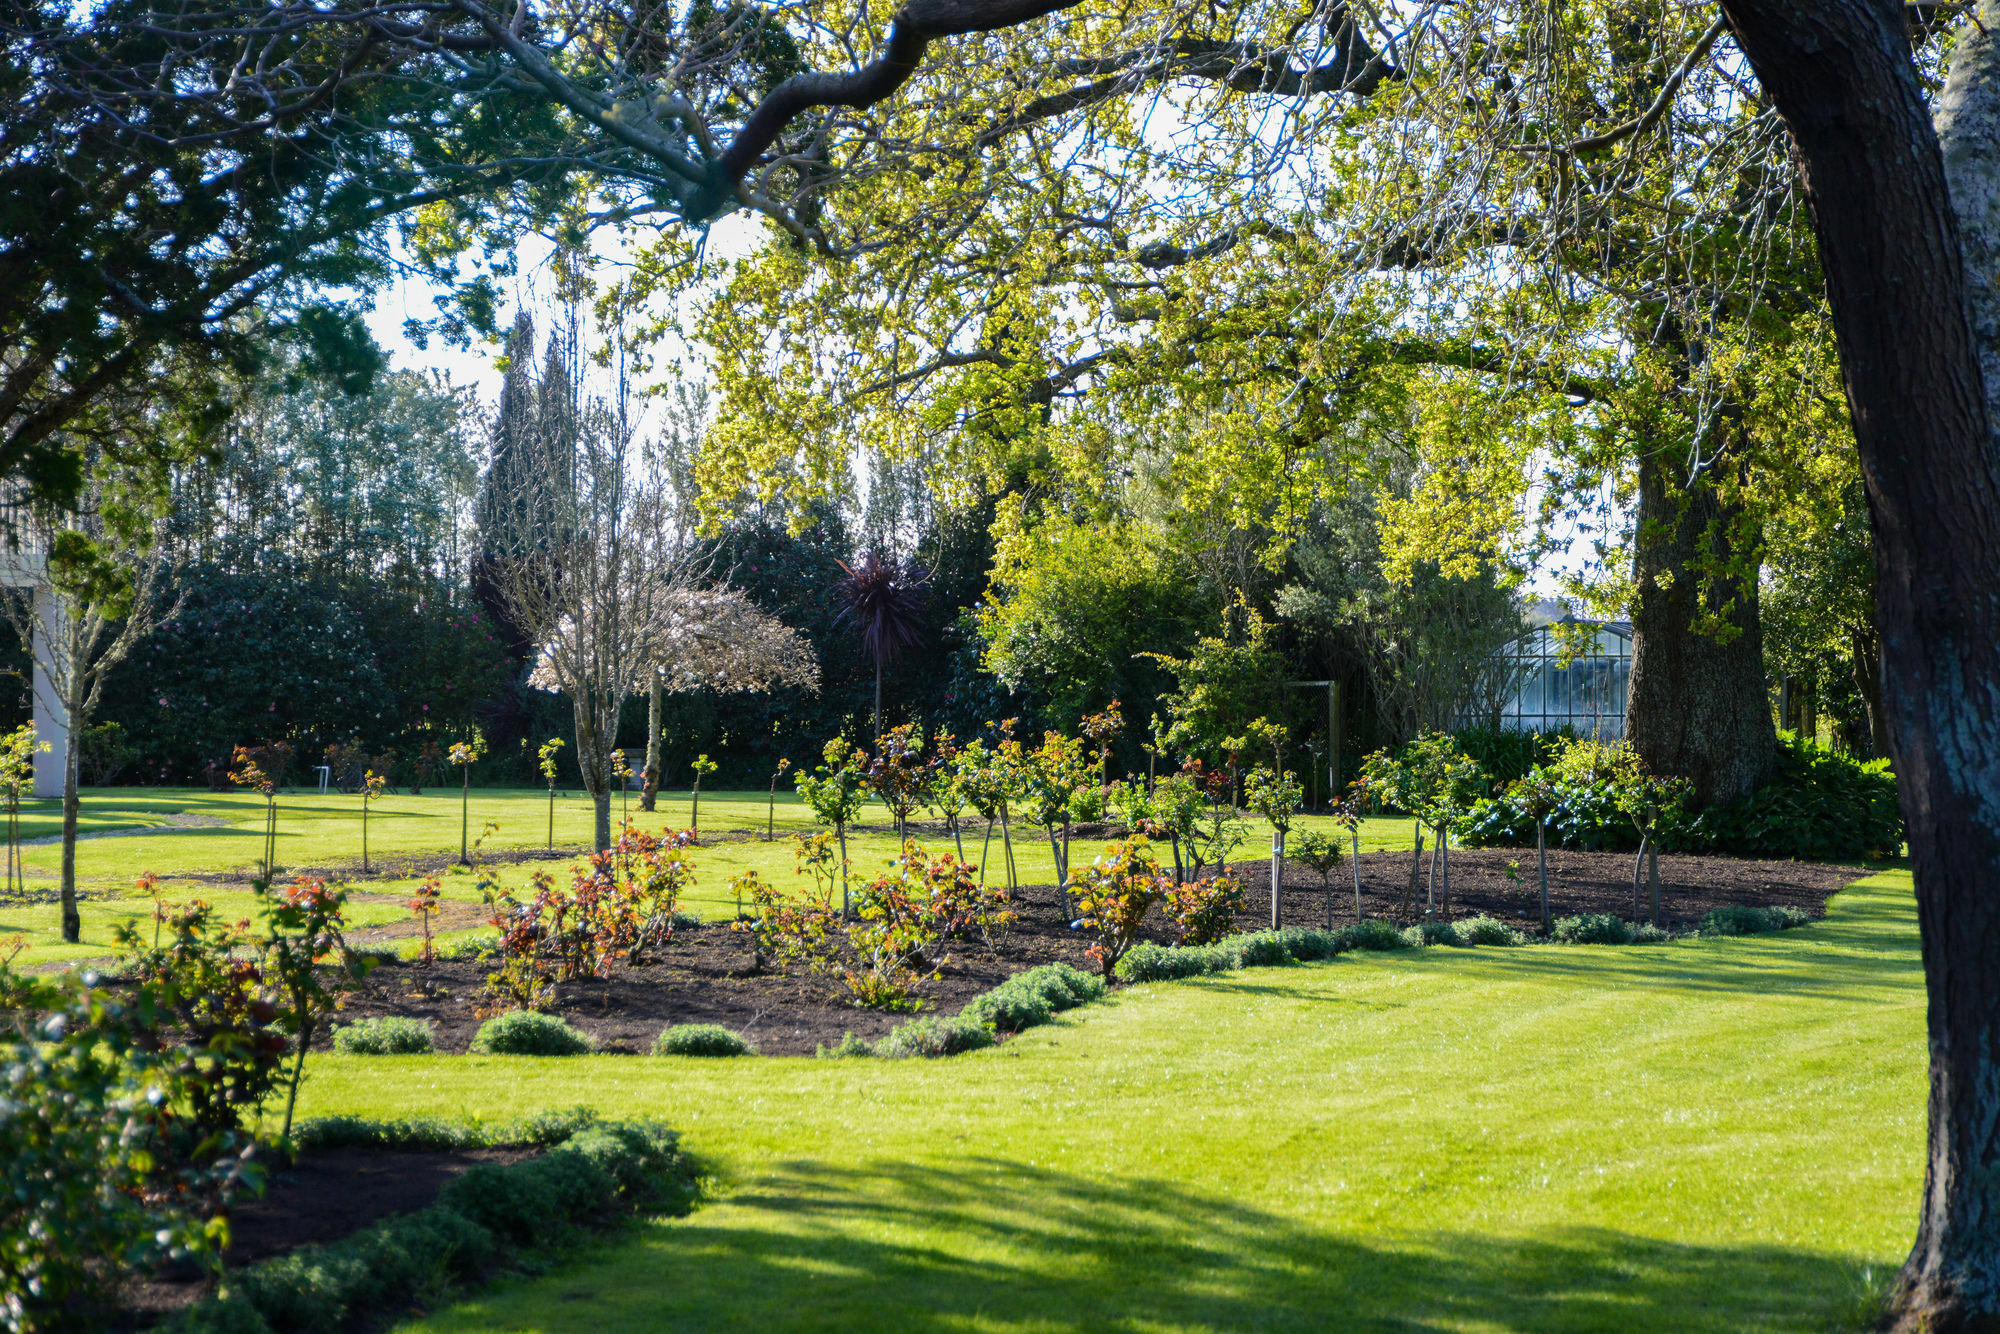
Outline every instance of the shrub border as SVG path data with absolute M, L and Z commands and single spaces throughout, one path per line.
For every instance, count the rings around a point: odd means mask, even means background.
M 587 1236 L 620 1227 L 637 1214 L 682 1214 L 696 1197 L 694 1166 L 680 1150 L 677 1132 L 657 1122 L 601 1120 L 588 1108 L 576 1108 L 494 1125 L 426 1119 L 380 1121 L 354 1117 L 323 1118 L 295 1128 L 294 1146 L 322 1149 L 359 1145 L 438 1150 L 490 1147 L 544 1147 L 547 1153 L 512 1165 L 478 1165 L 447 1184 L 431 1207 L 380 1220 L 339 1241 L 303 1248 L 226 1275 L 220 1291 L 155 1326 L 163 1334 L 328 1334 L 373 1328 L 418 1302 L 455 1297 L 482 1285 L 504 1267 L 534 1271 Z

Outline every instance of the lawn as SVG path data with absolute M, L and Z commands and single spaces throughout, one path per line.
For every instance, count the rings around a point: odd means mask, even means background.
M 130 892 L 141 873 L 157 873 L 167 902 L 202 896 L 234 915 L 256 912 L 248 881 L 261 854 L 265 799 L 255 793 L 153 788 L 85 789 L 80 800 L 87 837 L 78 843 L 78 881 L 85 896 L 82 941 L 68 946 L 59 939 L 59 909 L 52 903 L 0 904 L 0 937 L 26 936 L 23 967 L 109 956 L 111 922 L 151 914 L 152 902 Z M 735 913 L 728 878 L 753 868 L 780 886 L 791 881 L 794 867 L 790 834 L 815 827 L 810 813 L 792 793 L 779 793 L 772 818 L 765 792 L 720 792 L 701 796 L 701 829 L 714 840 L 699 856 L 700 879 L 686 907 L 712 919 Z M 374 926 L 408 917 L 400 903 L 418 877 L 410 874 L 357 875 L 363 831 L 358 796 L 301 792 L 279 797 L 278 860 L 282 875 L 311 871 L 382 900 L 356 900 L 349 915 L 356 926 Z M 369 817 L 370 859 L 394 868 L 400 860 L 456 854 L 461 841 L 460 791 L 437 787 L 420 796 L 397 793 L 374 802 Z M 464 819 L 481 853 L 545 847 L 550 839 L 550 803 L 545 790 L 473 789 Z M 874 875 L 897 852 L 892 820 L 881 805 L 870 805 L 849 844 L 855 874 Z M 554 844 L 581 855 L 591 836 L 592 806 L 571 788 L 554 805 Z M 687 825 L 691 804 L 687 793 L 664 793 L 658 811 L 648 817 L 634 800 L 614 803 L 614 823 L 623 812 L 648 833 Z M 1041 830 L 1014 830 L 1016 865 L 1023 883 L 1053 881 L 1053 856 Z M 60 846 L 36 841 L 22 850 L 29 890 L 52 894 L 59 878 Z M 1403 820 L 1365 820 L 1363 851 L 1410 846 L 1411 826 Z M 60 831 L 57 802 L 24 802 L 24 838 L 47 838 Z M 446 897 L 478 901 L 479 874 L 456 867 L 445 874 Z M 1242 856 L 1268 855 L 1269 826 L 1252 818 Z M 495 870 L 504 886 L 525 884 L 530 870 L 504 864 Z M 966 854 L 978 861 L 981 826 L 966 829 Z M 988 858 L 992 874 L 1001 874 L 1001 839 L 996 831 Z M 1102 845 L 1084 840 L 1072 850 L 1080 863 Z M 1331 820 L 1306 816 L 1294 828 L 1332 827 Z M 775 830 L 774 842 L 761 840 L 767 826 Z
M 1890 871 L 1837 896 L 1824 923 L 1779 936 L 1632 948 L 1545 946 L 1372 956 L 1134 989 L 995 1050 L 933 1063 L 617 1058 L 317 1058 L 304 1096 L 308 1113 L 499 1115 L 577 1104 L 671 1121 L 713 1177 L 713 1202 L 686 1219 L 653 1223 L 540 1279 L 512 1281 L 407 1327 L 407 1331 L 893 1330 L 990 1331 L 1120 1330 L 1811 1331 L 1853 1323 L 1909 1244 L 1920 1178 L 1924 1088 L 1923 987 L 1908 874 Z

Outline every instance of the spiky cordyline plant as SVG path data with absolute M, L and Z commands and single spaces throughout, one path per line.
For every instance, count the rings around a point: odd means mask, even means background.
M 928 572 L 914 562 L 908 562 L 871 550 L 852 565 L 838 561 L 845 575 L 833 585 L 838 621 L 851 623 L 875 666 L 874 729 L 878 739 L 882 732 L 882 676 L 884 668 L 920 642 Z

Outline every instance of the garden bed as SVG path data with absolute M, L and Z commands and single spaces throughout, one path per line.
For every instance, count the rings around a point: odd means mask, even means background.
M 448 1181 L 481 1164 L 507 1165 L 542 1153 L 540 1147 L 498 1147 L 440 1151 L 352 1144 L 304 1154 L 294 1163 L 274 1161 L 265 1194 L 236 1203 L 231 1209 L 231 1242 L 224 1259 L 232 1270 L 287 1254 L 305 1246 L 337 1242 L 381 1219 L 430 1207 Z M 123 1304 L 141 1327 L 159 1315 L 191 1304 L 208 1292 L 203 1274 L 191 1267 L 129 1285 L 123 1294 Z
M 602 1052 L 647 1053 L 659 1032 L 672 1023 L 716 1023 L 740 1033 L 767 1055 L 807 1055 L 850 1032 L 873 1042 L 908 1016 L 847 1005 L 839 979 L 804 973 L 756 972 L 747 934 L 714 924 L 680 931 L 659 962 L 617 967 L 610 979 L 561 984 L 552 1009 L 590 1036 Z M 1868 871 L 1859 867 L 1701 857 L 1661 856 L 1662 909 L 1670 925 L 1690 926 L 1713 908 L 1731 905 L 1799 907 L 1818 917 L 1828 897 Z M 1021 918 L 1003 938 L 957 945 L 942 975 L 917 989 L 928 1013 L 953 1013 L 969 999 L 1024 969 L 1055 960 L 1089 968 L 1084 935 L 1067 929 L 1053 885 L 1023 887 L 1016 905 Z M 427 968 L 388 963 L 371 974 L 340 1020 L 394 1014 L 430 1021 L 439 1051 L 464 1052 L 494 1000 L 482 988 L 486 966 L 470 960 L 443 960 Z M 1452 917 L 1486 913 L 1527 929 L 1539 924 L 1539 896 L 1533 851 L 1454 849 L 1452 856 Z M 1558 917 L 1589 912 L 1633 917 L 1631 854 L 1549 851 L 1551 912 Z M 1364 915 L 1404 920 L 1411 853 L 1370 853 L 1361 859 Z M 1329 899 L 1317 874 L 1293 861 L 1287 865 L 1285 926 L 1326 925 Z M 1269 924 L 1269 861 L 1232 863 L 1250 882 L 1250 894 L 1237 928 L 1253 931 Z M 1332 908 L 1336 924 L 1353 920 L 1353 872 L 1345 862 L 1332 876 Z M 1156 909 L 1148 921 L 1147 937 L 1168 944 L 1173 936 Z

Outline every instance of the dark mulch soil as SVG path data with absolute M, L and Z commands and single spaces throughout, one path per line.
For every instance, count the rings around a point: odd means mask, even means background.
M 534 1155 L 539 1149 L 499 1148 L 446 1152 L 351 1146 L 302 1156 L 296 1163 L 273 1167 L 264 1196 L 239 1202 L 231 1211 L 231 1243 L 224 1257 L 229 1267 L 238 1268 L 291 1252 L 303 1246 L 335 1242 L 385 1217 L 418 1211 L 432 1204 L 445 1184 L 477 1164 L 512 1164 Z M 148 1315 L 163 1313 L 192 1303 L 207 1291 L 200 1273 L 192 1271 L 166 1273 L 129 1286 L 122 1295 L 125 1307 L 143 1323 Z
M 711 1022 L 739 1031 L 768 1055 L 808 1054 L 850 1031 L 873 1041 L 908 1016 L 856 1008 L 842 1002 L 839 980 L 803 974 L 755 973 L 748 937 L 719 923 L 679 933 L 664 960 L 619 968 L 611 978 L 561 985 L 554 1008 L 609 1052 L 645 1053 L 661 1029 L 676 1023 Z M 1865 868 L 1663 855 L 1660 859 L 1663 911 L 1670 924 L 1690 925 L 1713 907 L 1794 905 L 1819 915 L 1831 894 L 1866 872 Z M 920 988 L 928 1012 L 952 1013 L 973 996 L 1028 967 L 1058 959 L 1087 968 L 1086 940 L 1063 923 L 1054 886 L 1029 886 L 1019 895 L 1020 920 L 1002 940 L 958 946 L 940 978 Z M 464 1052 L 492 1001 L 482 988 L 485 966 L 469 961 L 442 961 L 427 969 L 393 963 L 377 969 L 350 1002 L 345 1019 L 393 1013 L 433 1021 L 440 1050 Z M 1534 851 L 1460 849 L 1451 854 L 1451 917 L 1488 913 L 1525 927 L 1540 922 Z M 1549 851 L 1551 911 L 1556 917 L 1603 911 L 1633 918 L 1631 854 Z M 1330 891 L 1309 868 L 1287 863 L 1284 925 L 1320 925 L 1350 922 L 1354 914 L 1354 875 L 1346 863 L 1334 874 Z M 1362 856 L 1362 909 L 1366 916 L 1408 920 L 1421 912 L 1424 888 L 1420 882 L 1415 914 L 1405 904 L 1412 859 L 1406 852 Z M 1252 886 L 1240 929 L 1253 930 L 1269 925 L 1269 862 L 1234 862 Z M 1149 937 L 1171 944 L 1171 931 L 1156 912 L 1147 924 Z

